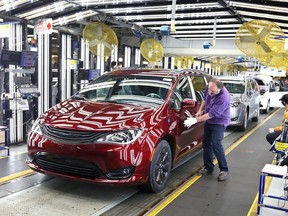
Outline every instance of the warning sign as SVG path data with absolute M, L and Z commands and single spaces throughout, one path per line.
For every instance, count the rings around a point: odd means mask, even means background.
M 38 20 L 35 26 L 36 33 L 39 34 L 52 34 L 52 18 L 47 18 L 49 19 L 42 19 Z
M 277 141 L 275 146 L 276 150 L 283 151 L 287 149 L 288 149 L 288 143 L 279 142 Z

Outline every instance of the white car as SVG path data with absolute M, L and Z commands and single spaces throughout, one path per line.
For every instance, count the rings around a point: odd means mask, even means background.
M 261 113 L 268 113 L 271 106 L 271 102 L 273 94 L 270 93 L 277 91 L 276 90 L 276 88 L 275 83 L 271 77 L 270 76 L 260 75 L 256 75 L 258 76 L 253 76 L 260 88 L 260 96 L 261 94 L 260 107 Z

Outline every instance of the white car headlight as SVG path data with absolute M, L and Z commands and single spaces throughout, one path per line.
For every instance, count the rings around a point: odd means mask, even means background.
M 120 144 L 129 144 L 133 142 L 140 137 L 143 132 L 143 130 L 141 129 L 129 129 L 131 130 L 122 131 L 106 134 L 97 139 L 95 142 L 104 142 Z
M 39 124 L 40 120 L 37 118 L 32 127 L 31 128 L 31 132 L 35 132 L 41 135 L 42 135 L 42 132 L 40 128 L 40 122 Z

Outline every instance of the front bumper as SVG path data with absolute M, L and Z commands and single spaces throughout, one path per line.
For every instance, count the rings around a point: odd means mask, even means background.
M 230 121 L 230 126 L 239 126 L 243 124 L 244 119 L 245 115 L 246 107 L 241 104 L 237 107 L 230 107 L 230 117 L 231 123 Z
M 56 143 L 50 140 L 48 140 L 38 135 L 32 135 L 29 140 L 28 147 L 28 155 L 26 163 L 30 168 L 38 172 L 58 176 L 98 183 L 117 184 L 122 184 L 129 185 L 145 183 L 148 178 L 150 163 L 149 159 L 150 153 L 148 152 L 143 153 L 142 144 L 140 143 L 135 143 L 132 145 L 98 144 L 70 144 Z

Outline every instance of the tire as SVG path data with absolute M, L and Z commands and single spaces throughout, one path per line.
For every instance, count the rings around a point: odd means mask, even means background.
M 252 121 L 257 122 L 259 120 L 260 112 L 260 105 L 259 105 L 256 116 L 252 118 Z
M 151 163 L 149 175 L 147 183 L 141 187 L 140 188 L 148 192 L 152 192 L 155 193 L 159 192 L 165 188 L 170 174 L 172 162 L 172 154 L 171 149 L 167 141 L 163 140 L 157 145 L 157 146 L 155 150 L 153 158 Z
M 248 121 L 248 112 L 246 111 L 244 115 L 244 118 L 242 124 L 239 128 L 241 131 L 245 131 L 247 127 Z
M 270 108 L 270 101 L 268 101 L 267 104 L 267 106 L 265 110 L 263 110 L 263 113 L 267 114 L 269 112 Z

